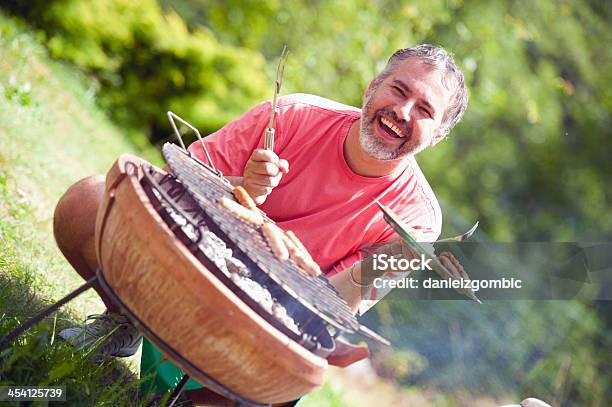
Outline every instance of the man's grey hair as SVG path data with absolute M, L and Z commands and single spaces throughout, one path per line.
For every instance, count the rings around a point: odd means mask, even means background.
M 382 72 L 377 76 L 376 83 L 378 84 L 386 78 L 399 66 L 401 62 L 409 58 L 414 58 L 443 72 L 443 85 L 449 90 L 454 88 L 454 92 L 451 97 L 449 105 L 444 113 L 439 131 L 445 137 L 450 131 L 461 119 L 467 107 L 468 101 L 467 89 L 465 84 L 464 75 L 454 61 L 451 55 L 445 49 L 429 44 L 423 44 L 415 47 L 399 49 L 391 56 Z

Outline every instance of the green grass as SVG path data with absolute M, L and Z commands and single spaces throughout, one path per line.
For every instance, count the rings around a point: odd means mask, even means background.
M 50 60 L 33 35 L 14 21 L 0 14 L 0 337 L 40 309 L 63 296 L 83 282 L 63 258 L 55 245 L 52 234 L 52 218 L 55 205 L 62 193 L 73 183 L 82 177 L 105 172 L 121 153 L 134 153 L 159 164 L 160 158 L 153 148 L 142 150 L 134 146 L 147 144 L 144 137 L 132 136 L 131 141 L 95 107 L 93 95 L 84 77 L 72 69 Z M 103 306 L 93 291 L 86 293 L 60 312 L 18 338 L 11 347 L 0 351 L 0 385 L 65 385 L 68 389 L 68 405 L 144 405 L 143 397 L 137 394 L 138 381 L 133 379 L 133 372 L 114 360 L 95 365 L 84 352 L 57 341 L 56 332 L 65 327 L 80 322 L 87 314 L 101 311 Z
M 2 234 L 2 251 L 12 248 L 17 256 L 46 280 L 37 287 L 47 294 L 64 293 L 67 287 L 74 287 L 73 273 L 55 248 L 51 232 L 52 215 L 55 204 L 63 192 L 75 181 L 86 176 L 105 172 L 121 153 L 137 153 L 143 155 L 117 128 L 113 127 L 103 114 L 95 107 L 91 93 L 81 82 L 83 78 L 75 71 L 49 61 L 41 47 L 11 20 L 0 17 L 0 181 L 2 185 L 2 199 L 0 203 L 0 230 Z M 161 159 L 150 150 L 145 153 L 145 157 L 158 163 Z

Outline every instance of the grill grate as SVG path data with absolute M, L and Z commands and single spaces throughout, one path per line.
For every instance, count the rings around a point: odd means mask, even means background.
M 348 305 L 326 278 L 308 275 L 292 262 L 280 262 L 270 250 L 263 236 L 256 227 L 238 217 L 228 216 L 227 211 L 218 204 L 218 200 L 224 196 L 232 198 L 231 187 L 204 166 L 173 144 L 166 144 L 163 148 L 163 154 L 169 166 L 199 205 L 233 244 L 253 261 L 262 272 L 266 274 L 288 294 L 334 327 L 350 333 L 363 332 Z

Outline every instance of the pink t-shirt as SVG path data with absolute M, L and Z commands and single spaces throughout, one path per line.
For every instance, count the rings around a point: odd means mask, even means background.
M 441 229 L 441 211 L 435 196 L 414 159 L 402 170 L 388 176 L 373 178 L 357 175 L 349 167 L 344 157 L 343 147 L 350 125 L 360 117 L 361 110 L 312 95 L 296 94 L 281 97 L 278 101 L 275 119 L 275 151 L 278 156 L 287 160 L 290 169 L 260 208 L 283 229 L 294 231 L 307 248 L 314 259 L 328 275 L 344 270 L 361 259 L 362 249 L 373 243 L 381 243 L 397 239 L 394 231 L 388 226 L 375 202 L 377 200 L 393 209 L 407 224 L 416 230 L 417 239 L 424 242 L 437 240 Z M 265 101 L 205 139 L 205 144 L 215 165 L 225 175 L 242 176 L 244 168 L 254 149 L 263 147 L 264 132 L 268 125 L 271 103 Z M 205 156 L 198 142 L 188 148 L 205 163 Z

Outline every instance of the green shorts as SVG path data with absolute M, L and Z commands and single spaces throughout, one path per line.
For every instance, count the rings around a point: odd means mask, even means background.
M 141 390 L 145 393 L 165 393 L 174 389 L 185 373 L 178 367 L 165 357 L 151 342 L 144 338 L 143 341 L 141 361 L 141 376 L 144 380 L 141 385 Z M 191 378 L 185 386 L 184 390 L 191 390 L 203 388 L 203 386 Z

